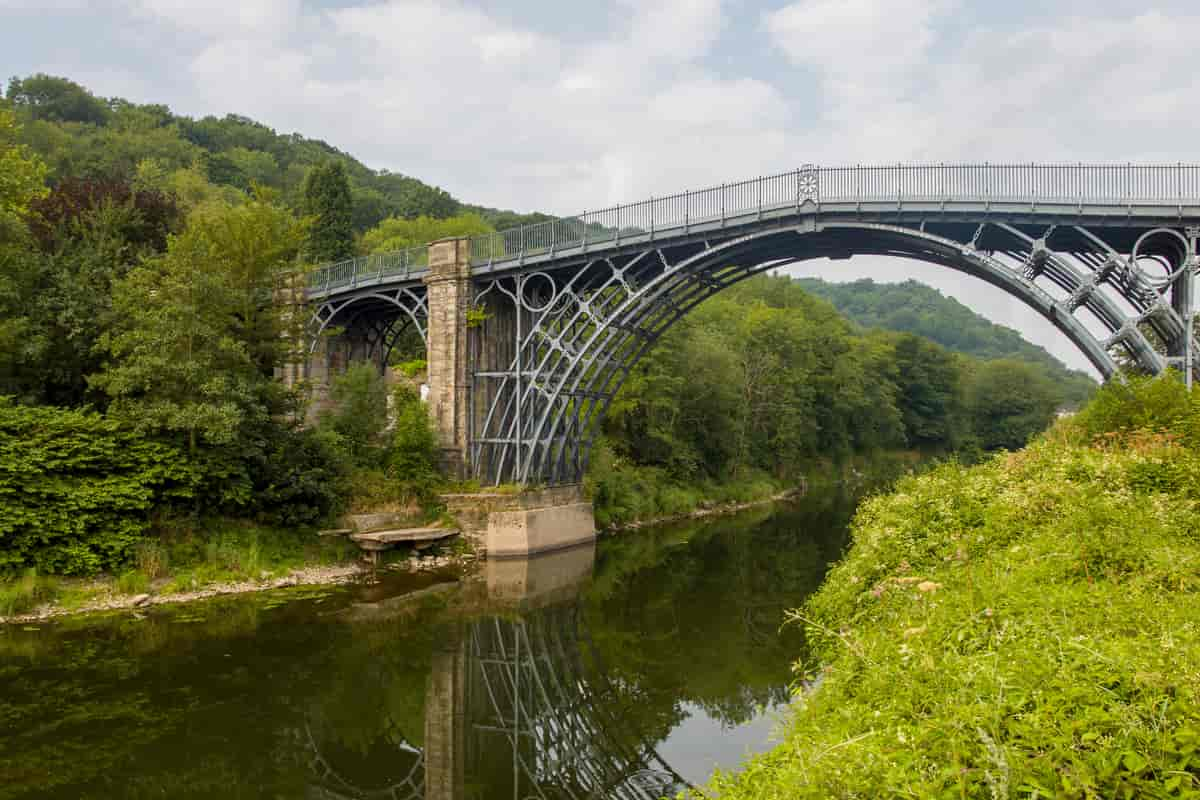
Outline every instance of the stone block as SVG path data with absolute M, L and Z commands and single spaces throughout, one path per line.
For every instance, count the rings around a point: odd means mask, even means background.
M 565 548 L 595 540 L 596 533 L 592 503 L 578 502 L 563 505 L 492 512 L 489 516 L 486 540 L 488 558 L 521 557 Z

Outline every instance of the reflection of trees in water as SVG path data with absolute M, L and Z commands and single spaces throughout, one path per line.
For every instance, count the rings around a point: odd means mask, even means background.
M 618 800 L 653 800 L 687 785 L 654 753 L 653 744 L 637 727 L 640 718 L 622 713 L 623 694 L 592 668 L 599 660 L 583 655 L 590 647 L 577 602 L 566 602 L 510 618 L 486 617 L 439 630 L 446 636 L 436 645 L 424 686 L 424 748 L 413 747 L 413 737 L 397 725 L 384 703 L 350 716 L 325 714 L 322 705 L 311 711 L 307 728 L 308 766 L 319 793 L 324 797 L 388 798 L 481 798 L 494 796 L 544 799 L 611 798 Z M 355 682 L 357 692 L 385 694 L 393 676 L 387 669 L 365 669 Z
M 366 752 L 349 751 L 337 741 L 319 743 L 313 733 L 313 726 L 306 723 L 304 733 L 309 756 L 307 767 L 317 781 L 316 789 L 320 795 L 330 798 L 353 797 L 405 800 L 409 798 L 423 798 L 425 777 L 423 752 L 408 742 L 402 731 L 394 727 L 376 740 Z M 374 785 L 367 782 L 374 772 Z
M 829 563 L 841 555 L 855 499 L 847 493 L 821 492 L 780 510 L 699 523 L 686 523 L 615 539 L 601 547 L 593 590 L 588 592 L 585 611 L 599 651 L 607 660 L 613 680 L 630 697 L 625 704 L 645 720 L 645 731 L 663 739 L 692 704 L 728 726 L 751 720 L 761 709 L 787 701 L 793 677 L 791 666 L 804 652 L 803 632 L 796 626 L 784 626 L 787 613 L 819 586 Z
M 605 544 L 594 581 L 581 599 L 507 617 L 487 617 L 463 623 L 453 634 L 457 658 L 438 657 L 431 669 L 461 669 L 463 676 L 426 693 L 426 735 L 462 748 L 450 758 L 426 756 L 426 776 L 441 774 L 439 786 L 455 789 L 436 796 L 546 798 L 652 798 L 671 793 L 683 783 L 654 749 L 685 717 L 690 704 L 728 725 L 737 725 L 755 716 L 761 708 L 788 700 L 792 660 L 803 651 L 802 632 L 790 628 L 779 634 L 787 612 L 818 586 L 828 563 L 841 553 L 852 500 L 822 494 L 781 513 L 756 515 L 650 532 Z M 430 720 L 461 721 L 461 742 L 429 728 Z

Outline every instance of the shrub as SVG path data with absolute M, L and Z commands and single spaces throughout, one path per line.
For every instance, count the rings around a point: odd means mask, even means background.
M 1123 434 L 1138 430 L 1159 431 L 1170 431 L 1185 437 L 1191 446 L 1200 448 L 1200 396 L 1191 397 L 1177 374 L 1171 372 L 1159 377 L 1131 375 L 1122 380 L 1111 380 L 1099 390 L 1092 401 L 1073 419 L 1072 426 L 1088 440 L 1105 434 Z
M 322 415 L 321 425 L 337 433 L 344 441 L 347 454 L 357 466 L 378 466 L 385 451 L 383 433 L 387 425 L 388 411 L 387 388 L 383 377 L 372 363 L 359 362 L 351 365 L 343 374 L 335 378 L 331 390 L 331 397 L 336 407 Z
M 409 386 L 400 385 L 394 390 L 392 411 L 394 416 L 392 443 L 389 455 L 389 475 L 399 483 L 402 489 L 418 500 L 426 500 L 439 481 L 437 440 L 431 424 L 426 406 Z
M 34 565 L 41 573 L 91 574 L 123 564 L 148 527 L 150 510 L 167 498 L 190 497 L 197 480 L 195 470 L 176 447 L 144 438 L 93 412 L 45 407 L 22 407 L 0 398 L 0 509 L 0 573 L 10 573 Z
M 344 440 L 337 432 L 329 429 L 298 429 L 277 427 L 272 433 L 254 471 L 254 502 L 258 519 L 268 524 L 287 527 L 315 524 L 337 512 L 342 506 L 347 492 L 350 467 Z

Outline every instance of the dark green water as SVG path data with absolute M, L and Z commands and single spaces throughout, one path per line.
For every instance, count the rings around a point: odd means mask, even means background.
M 769 747 L 778 707 L 789 699 L 792 662 L 803 653 L 803 638 L 795 627 L 780 629 L 786 612 L 817 587 L 829 562 L 842 552 L 851 498 L 821 493 L 792 506 L 709 522 L 647 529 L 529 562 L 492 562 L 468 577 L 386 575 L 372 585 L 290 591 L 27 628 L 0 629 L 0 799 L 16 798 L 654 798 L 708 778 L 715 766 L 735 767 L 745 754 Z

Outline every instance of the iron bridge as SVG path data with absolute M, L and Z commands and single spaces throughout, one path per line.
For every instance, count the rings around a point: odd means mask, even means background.
M 674 323 L 707 297 L 755 274 L 814 258 L 844 259 L 857 255 L 899 256 L 932 263 L 988 281 L 1037 311 L 1072 341 L 1104 377 L 1113 376 L 1122 360 L 1155 375 L 1173 366 L 1190 378 L 1200 356 L 1194 336 L 1193 286 L 1200 233 L 1200 165 L 1020 165 L 814 166 L 473 237 L 469 244 L 469 305 L 478 312 L 467 342 L 466 463 L 469 472 L 484 482 L 573 482 L 581 478 L 598 424 L 634 364 Z M 313 343 L 332 328 L 363 341 L 366 353 L 382 363 L 402 332 L 413 329 L 429 342 L 428 247 L 357 258 L 319 268 L 307 276 Z

